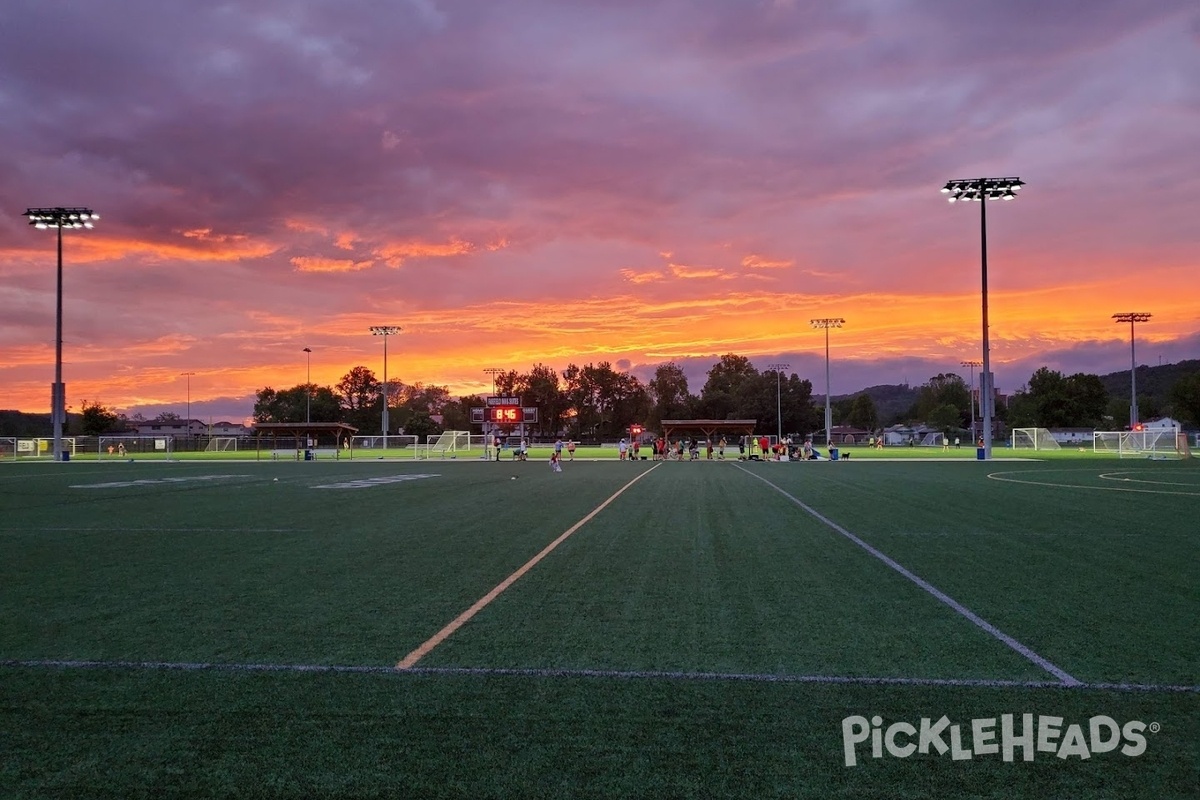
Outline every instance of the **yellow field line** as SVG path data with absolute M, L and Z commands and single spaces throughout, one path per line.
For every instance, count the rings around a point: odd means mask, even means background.
M 395 665 L 399 669 L 407 669 L 412 667 L 442 642 L 461 627 L 531 569 L 570 536 L 586 524 L 636 482 L 661 466 L 657 464 L 630 481 L 581 519 L 561 534 L 541 551 L 435 634 L 407 655 Z

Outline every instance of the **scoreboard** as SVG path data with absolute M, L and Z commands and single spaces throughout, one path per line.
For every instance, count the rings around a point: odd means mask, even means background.
M 538 408 L 522 406 L 518 397 L 487 397 L 486 402 L 486 407 L 471 408 L 471 423 L 476 424 L 515 426 L 521 424 L 533 424 L 538 422 Z

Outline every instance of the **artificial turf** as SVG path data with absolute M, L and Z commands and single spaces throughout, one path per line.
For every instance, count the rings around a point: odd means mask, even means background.
M 236 462 L 16 464 L 0 466 L 0 790 L 4 797 L 1193 797 L 1200 793 L 1200 639 L 1193 630 L 1200 611 L 1200 471 L 1194 463 L 1059 459 L 1026 463 L 575 463 L 554 475 L 544 462 Z M 962 723 L 1009 714 L 1057 715 L 1085 726 L 1094 715 L 1159 724 L 1142 756 L 1098 753 L 1085 760 L 1039 752 L 1034 762 L 924 755 L 843 761 L 842 719 L 858 714 L 891 722 L 946 715 Z M 407 672 L 390 667 L 623 487 L 622 493 Z M 1084 684 L 1068 686 L 865 549 L 867 544 Z

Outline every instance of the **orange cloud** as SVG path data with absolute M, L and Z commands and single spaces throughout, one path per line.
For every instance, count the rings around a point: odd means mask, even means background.
M 642 284 L 662 281 L 664 277 L 662 273 L 658 271 L 652 271 L 640 272 L 627 268 L 619 269 L 619 274 L 628 282 L 636 284 Z
M 406 260 L 413 258 L 442 258 L 468 254 L 476 248 L 470 243 L 455 238 L 445 243 L 435 243 L 413 240 L 388 244 L 376 248 L 374 252 L 389 266 L 395 268 L 401 267 Z
M 756 254 L 749 254 L 742 259 L 741 263 L 744 268 L 751 269 L 781 269 L 793 266 L 794 262 L 789 260 L 774 260 L 763 257 Z
M 290 259 L 290 263 L 300 272 L 347 272 L 363 270 L 373 266 L 374 261 L 354 261 L 350 259 L 331 259 L 299 256 Z

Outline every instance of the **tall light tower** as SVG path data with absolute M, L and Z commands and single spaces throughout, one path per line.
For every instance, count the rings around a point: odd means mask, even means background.
M 306 347 L 302 350 L 306 355 L 306 424 L 311 424 L 311 348 Z
M 782 442 L 781 392 L 780 387 L 780 377 L 782 370 L 789 369 L 791 364 L 779 362 L 781 363 L 773 363 L 768 365 L 768 369 L 775 371 L 777 380 L 777 442 Z
M 489 374 L 492 379 L 492 395 L 496 396 L 496 375 L 500 374 L 504 371 L 499 368 L 486 368 L 482 370 L 485 374 Z
M 1124 312 L 1111 315 L 1116 323 L 1130 323 L 1131 369 L 1131 394 L 1130 417 L 1130 431 L 1135 430 L 1139 420 L 1139 416 L 1136 392 L 1136 362 L 1134 329 L 1135 323 L 1148 321 L 1153 314 L 1147 312 Z
M 188 371 L 180 374 L 186 378 L 186 423 L 187 435 L 190 442 L 191 436 L 191 424 L 190 401 L 190 377 L 196 373 L 192 371 Z
M 970 368 L 970 388 L 969 393 L 971 409 L 971 435 L 972 447 L 976 441 L 975 413 L 974 376 L 974 369 L 983 366 L 982 362 L 973 360 L 963 360 L 959 364 Z
M 829 328 L 841 328 L 846 321 L 841 318 L 822 318 L 809 320 L 814 329 L 825 329 L 826 378 L 825 427 L 827 448 L 832 445 L 831 435 L 832 427 L 831 395 L 829 341 Z
M 51 208 L 29 208 L 24 213 L 30 224 L 39 229 L 57 228 L 56 340 L 55 379 L 52 385 L 51 410 L 53 429 L 53 447 L 52 456 L 54 461 L 63 461 L 62 432 L 66 417 L 65 386 L 62 380 L 63 254 L 62 243 L 62 229 L 91 229 L 99 216 L 87 207 L 55 207 Z
M 981 214 L 982 333 L 982 368 L 980 382 L 980 414 L 982 419 L 985 459 L 992 459 L 992 407 L 994 395 L 991 384 L 989 327 L 988 318 L 988 299 L 986 212 L 986 200 L 991 199 L 1012 200 L 1024 184 L 1019 177 L 960 179 L 951 180 L 940 190 L 944 193 L 949 193 L 949 202 L 966 201 L 980 202 Z
M 400 326 L 385 325 L 387 326 L 370 326 L 369 329 L 373 335 L 382 336 L 384 344 L 383 363 L 383 402 L 382 419 L 383 449 L 387 450 L 387 440 L 389 428 L 388 415 L 388 408 L 389 402 L 387 368 L 388 370 L 387 340 L 389 336 L 399 334 L 402 330 Z

